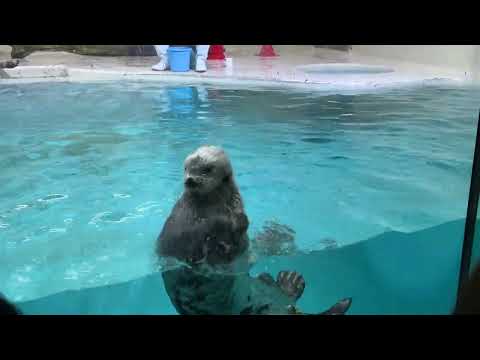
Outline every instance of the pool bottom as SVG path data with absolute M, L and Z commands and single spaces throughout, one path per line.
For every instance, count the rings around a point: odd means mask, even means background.
M 458 220 L 409 234 L 394 232 L 386 233 L 362 242 L 340 248 L 287 257 L 272 257 L 259 262 L 252 271 L 254 275 L 266 270 L 273 274 L 285 269 L 294 269 L 303 273 L 307 284 L 305 292 L 298 305 L 305 312 L 318 313 L 342 297 L 353 297 L 353 302 L 348 314 L 389 315 L 423 315 L 450 314 L 455 302 L 464 220 Z M 26 314 L 90 314 L 100 315 L 143 314 L 172 315 L 176 314 L 165 291 L 161 277 L 157 272 L 132 281 L 107 286 L 64 292 L 26 302 L 18 303 L 19 308 Z

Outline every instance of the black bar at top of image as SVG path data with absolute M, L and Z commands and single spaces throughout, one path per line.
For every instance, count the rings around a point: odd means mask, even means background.
M 471 262 L 471 258 L 474 239 L 478 205 L 480 190 L 480 131 L 479 127 L 480 123 L 480 111 L 479 114 L 479 119 L 477 123 L 477 130 L 472 169 L 468 205 L 466 219 L 461 259 L 457 295 L 457 306 L 458 304 L 459 294 L 462 287 L 469 277 Z

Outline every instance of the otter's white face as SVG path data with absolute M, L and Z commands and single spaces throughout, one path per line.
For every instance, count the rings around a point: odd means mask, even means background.
M 185 162 L 184 179 L 185 191 L 192 193 L 205 195 L 213 191 L 221 185 L 225 181 L 229 180 L 232 175 L 232 170 L 230 162 L 226 154 L 221 148 L 213 146 L 202 146 L 186 158 Z

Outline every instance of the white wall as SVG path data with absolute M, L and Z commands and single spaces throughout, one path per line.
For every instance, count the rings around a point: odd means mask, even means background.
M 353 54 L 395 59 L 395 60 L 411 62 L 421 64 L 450 68 L 471 73 L 478 73 L 480 69 L 480 54 L 479 45 L 355 45 L 351 48 Z
M 11 48 L 10 46 L 6 45 L 0 45 L 0 59 L 8 59 L 10 58 Z
M 302 55 L 304 54 L 310 56 L 314 53 L 315 48 L 311 45 L 273 45 L 275 51 L 279 56 L 286 55 Z M 225 45 L 225 49 L 228 56 L 253 56 L 260 51 L 261 45 Z

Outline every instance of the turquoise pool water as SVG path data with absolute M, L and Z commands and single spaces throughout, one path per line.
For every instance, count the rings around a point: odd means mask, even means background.
M 154 261 L 153 248 L 156 237 L 182 189 L 181 177 L 184 157 L 202 144 L 222 145 L 230 155 L 251 224 L 250 232 L 253 236 L 266 221 L 274 220 L 295 229 L 297 247 L 303 252 L 320 251 L 333 240 L 340 247 L 353 244 L 390 231 L 410 233 L 465 217 L 480 91 L 472 88 L 430 87 L 385 91 L 381 93 L 356 95 L 336 95 L 279 89 L 251 89 L 235 90 L 211 86 L 171 86 L 136 82 L 93 84 L 48 83 L 0 86 L 0 264 L 0 291 L 15 301 L 26 301 L 70 289 L 81 289 L 126 282 L 152 273 Z M 332 272 L 331 277 L 341 286 L 339 272 Z

